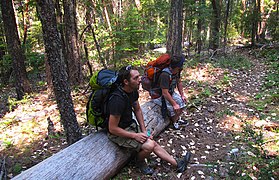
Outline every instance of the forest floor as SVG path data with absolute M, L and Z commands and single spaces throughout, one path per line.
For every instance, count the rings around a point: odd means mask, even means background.
M 275 179 L 279 177 L 279 145 L 278 72 L 271 69 L 264 58 L 257 56 L 254 51 L 242 50 L 236 50 L 229 56 L 242 57 L 250 62 L 243 65 L 240 57 L 235 59 L 241 68 L 235 68 L 215 66 L 216 62 L 203 62 L 189 65 L 184 69 L 182 78 L 189 104 L 183 117 L 190 123 L 179 130 L 174 130 L 170 127 L 166 128 L 155 140 L 171 154 L 176 157 L 181 157 L 187 150 L 192 153 L 191 161 L 187 169 L 183 174 L 177 173 L 168 163 L 161 161 L 154 153 L 147 162 L 156 170 L 152 176 L 146 176 L 140 173 L 133 163 L 127 164 L 113 179 L 215 179 L 250 179 L 256 179 L 261 176 L 263 169 L 267 171 L 268 179 Z M 13 177 L 22 171 L 38 163 L 67 146 L 66 140 L 59 119 L 59 115 L 54 98 L 49 96 L 46 90 L 42 88 L 19 102 L 9 97 L 15 97 L 12 90 L 8 88 L 2 88 L 0 93 L 1 97 L 0 145 L 1 168 L 5 164 L 6 175 L 8 179 Z M 85 87 L 72 94 L 78 121 L 84 136 L 95 130 L 85 125 L 85 109 L 88 93 L 84 93 Z M 140 102 L 149 101 L 148 93 L 140 89 L 141 96 Z M 48 131 L 48 118 L 54 123 L 54 133 L 50 135 Z M 276 79 L 266 81 L 270 74 L 277 74 Z M 271 84 L 267 88 L 267 81 Z

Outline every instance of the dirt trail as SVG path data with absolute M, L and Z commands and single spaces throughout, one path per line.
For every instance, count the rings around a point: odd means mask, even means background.
M 207 88 L 211 91 L 204 98 L 203 102 L 198 102 L 192 106 L 188 106 L 187 113 L 183 118 L 189 120 L 189 124 L 177 131 L 168 128 L 156 138 L 157 142 L 169 152 L 176 157 L 180 157 L 188 151 L 192 152 L 191 163 L 185 173 L 181 174 L 177 174 L 170 166 L 153 155 L 149 163 L 156 169 L 156 173 L 152 176 L 144 176 L 135 168 L 133 164 L 129 164 L 117 177 L 129 177 L 133 179 L 139 178 L 144 179 L 225 179 L 229 177 L 230 162 L 234 154 L 229 153 L 234 149 L 241 150 L 242 145 L 238 143 L 238 138 L 237 133 L 241 131 L 241 125 L 245 120 L 252 119 L 259 116 L 254 109 L 250 108 L 247 104 L 250 98 L 256 94 L 263 83 L 263 79 L 265 75 L 265 65 L 258 60 L 250 58 L 253 64 L 251 70 L 230 70 L 226 73 L 218 68 L 212 71 L 206 64 L 200 64 L 197 69 L 192 70 L 188 69 L 188 71 L 194 71 L 197 77 L 201 76 L 206 80 L 204 84 L 191 81 L 187 84 L 187 88 L 192 90 L 188 96 L 192 96 L 197 91 L 203 90 Z M 232 79 L 225 88 L 216 88 L 216 84 L 221 82 L 225 75 Z
M 187 113 L 182 117 L 190 122 L 188 125 L 176 131 L 168 128 L 156 138 L 157 142 L 175 157 L 180 157 L 188 151 L 192 152 L 191 163 L 185 173 L 181 174 L 177 174 L 171 166 L 159 159 L 153 154 L 149 162 L 154 168 L 156 172 L 153 176 L 143 176 L 132 163 L 128 164 L 114 179 L 192 179 L 225 179 L 229 177 L 230 162 L 233 157 L 229 153 L 232 149 L 237 148 L 241 150 L 242 146 L 238 139 L 237 133 L 241 131 L 241 125 L 244 121 L 252 119 L 258 119 L 259 114 L 252 108 L 248 104 L 249 100 L 258 93 L 262 84 L 267 71 L 263 63 L 256 59 L 250 58 L 253 64 L 250 70 L 226 70 L 214 67 L 208 64 L 201 63 L 194 69 L 189 68 L 184 70 L 183 79 L 188 90 L 187 96 L 190 101 L 187 109 Z M 59 120 L 59 114 L 54 99 L 49 98 L 46 92 L 42 91 L 40 94 L 32 96 L 30 102 L 21 104 L 12 111 L 5 114 L 8 110 L 6 104 L 6 99 L 1 106 L 6 107 L 0 113 L 2 120 L 12 124 L 5 125 L 1 124 L 6 133 L 1 134 L 1 139 L 12 139 L 12 144 L 6 144 L 10 142 L 0 141 L 1 149 L 1 158 L 6 157 L 6 167 L 9 179 L 21 171 L 30 167 L 50 156 L 67 146 Z M 82 93 L 74 95 L 75 110 L 84 135 L 90 133 L 92 129 L 84 126 L 86 97 Z M 48 136 L 48 126 L 47 122 L 48 116 L 54 124 L 56 133 L 54 137 Z M 141 91 L 141 101 L 145 101 L 149 98 L 147 92 Z M 4 146 L 11 146 L 5 150 Z

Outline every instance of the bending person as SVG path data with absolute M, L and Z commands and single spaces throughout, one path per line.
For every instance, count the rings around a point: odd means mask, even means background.
M 185 60 L 185 58 L 181 56 L 182 57 L 178 57 L 174 56 L 169 67 L 163 69 L 161 74 L 159 76 L 158 81 L 158 85 L 161 89 L 162 96 L 160 98 L 154 99 L 153 98 L 154 103 L 158 104 L 158 105 L 162 106 L 162 113 L 163 117 L 165 117 L 167 112 L 168 112 L 170 117 L 173 124 L 173 128 L 177 130 L 178 129 L 180 129 L 180 125 L 184 125 L 189 123 L 185 120 L 179 119 L 183 111 L 183 110 L 186 106 L 187 99 L 186 98 L 183 91 L 183 87 L 180 76 L 181 76 L 181 72 L 183 69 L 183 64 Z M 179 94 L 175 92 L 175 91 L 176 86 L 179 93 Z

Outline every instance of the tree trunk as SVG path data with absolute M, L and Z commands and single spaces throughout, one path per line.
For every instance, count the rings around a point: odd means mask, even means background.
M 228 22 L 230 7 L 230 0 L 227 0 L 226 14 L 225 18 L 224 29 L 224 49 L 226 47 L 227 41 L 227 30 Z
M 112 29 L 109 16 L 107 9 L 107 6 L 105 1 L 103 0 L 102 0 L 103 10 L 103 16 L 105 17 L 107 25 L 108 30 L 109 30 L 111 33 Z
M 65 36 L 64 29 L 63 14 L 62 15 L 60 0 L 55 0 L 56 17 L 58 29 L 58 31 L 60 34 L 62 45 L 62 50 L 64 55 L 66 55 L 67 51 L 66 50 Z M 68 61 L 65 61 L 66 65 L 67 68 L 68 66 Z
M 110 18 L 108 9 L 112 9 L 111 10 L 112 13 L 114 10 L 113 2 L 111 2 L 111 4 L 105 2 L 107 1 L 102 0 L 103 8 L 103 9 L 102 13 L 106 20 L 107 28 L 107 29 L 109 32 L 111 37 L 113 36 L 111 24 L 111 20 Z M 100 61 L 106 69 L 106 67 L 110 60 L 113 59 L 114 49 L 114 42 L 112 42 L 112 47 L 104 52 L 103 54 L 105 54 L 104 56 L 100 56 Z M 95 28 L 93 25 L 92 30 L 92 34 L 95 34 Z M 94 37 L 94 40 L 96 44 L 96 37 Z M 113 14 L 112 16 L 114 16 Z
M 53 1 L 45 0 L 38 0 L 38 14 L 40 15 L 40 19 L 42 23 L 43 35 L 45 46 L 45 51 L 47 55 L 51 73 L 52 75 L 53 88 L 61 118 L 62 123 L 65 131 L 68 143 L 71 144 L 75 142 L 81 138 L 81 132 L 79 126 L 77 122 L 75 113 L 69 84 L 65 66 L 64 59 L 62 52 L 61 38 L 60 38 L 58 33 L 54 6 Z
M 244 15 L 245 17 L 246 7 L 246 0 L 241 0 L 242 14 L 241 12 L 242 19 L 241 17 L 242 21 L 240 22 L 241 24 L 241 37 L 244 38 L 244 30 L 245 29 L 244 25 L 245 27 L 244 22 L 244 17 L 245 19 Z
M 267 28 L 267 20 L 269 19 L 270 15 L 273 11 L 275 8 L 276 4 L 272 5 L 275 7 L 270 8 L 269 12 L 266 14 L 264 12 L 264 1 L 262 1 L 262 11 L 261 9 L 263 15 L 261 16 L 263 16 L 262 25 L 261 24 L 262 29 L 260 33 L 260 38 L 264 40 L 265 40 L 265 35 Z M 278 7 L 277 9 L 277 15 L 278 13 Z M 278 0 L 277 5 L 279 2 Z
M 68 67 L 67 67 L 69 78 L 70 83 L 73 85 L 78 85 L 82 80 L 82 75 L 80 59 L 79 50 L 78 36 L 76 18 L 76 0 L 63 0 L 64 13 L 65 33 L 65 45 L 66 53 L 65 58 L 67 62 Z
M 181 0 L 171 0 L 171 7 L 170 12 L 169 25 L 167 41 L 167 53 L 168 53 L 173 56 L 181 56 L 182 54 L 182 22 L 183 18 L 182 14 L 183 6 L 183 1 Z
M 197 43 L 196 47 L 197 49 L 197 53 L 199 54 L 201 53 L 202 45 L 202 38 L 203 34 L 202 33 L 204 21 L 202 14 L 202 8 L 203 8 L 205 4 L 205 0 L 199 0 L 199 6 L 200 8 L 198 9 L 199 17 L 198 16 L 197 31 L 198 31 L 197 34 Z
M 214 50 L 218 49 L 219 45 L 220 31 L 220 4 L 219 0 L 211 0 L 213 11 L 212 28 L 211 40 L 210 47 Z
M 25 45 L 26 43 L 28 33 L 29 21 L 30 23 L 29 18 L 29 0 L 25 0 L 27 1 L 24 3 L 20 2 L 20 4 L 24 4 L 24 6 L 22 6 L 23 11 L 22 9 L 23 25 L 24 27 L 23 32 L 24 30 L 23 35 L 23 40 L 22 44 Z
M 12 67 L 8 65 L 7 67 L 7 65 L 5 66 L 0 67 L 0 76 L 1 80 L 0 83 L 5 84 L 3 85 L 8 85 L 9 79 L 11 75 L 12 71 Z M 5 48 L 4 46 L 0 46 L 0 63 L 3 64 L 3 63 L 1 62 L 5 60 L 3 59 L 6 53 Z M 4 37 L 5 36 L 1 36 L 0 39 L 0 44 L 6 44 Z M 2 27 L 0 27 L 0 34 L 4 34 L 4 31 Z
M 258 12 L 257 14 L 257 4 L 256 0 L 252 0 L 252 7 L 253 5 L 252 9 L 253 7 L 252 12 L 253 14 L 252 15 L 253 19 L 252 17 L 251 27 L 252 25 L 251 30 L 251 45 L 254 46 L 255 46 L 256 42 L 257 28 L 257 22 L 258 24 L 257 16 Z
M 90 6 L 87 6 L 86 18 L 85 20 L 87 25 L 84 31 L 88 31 L 86 30 L 89 29 L 91 31 L 95 45 L 96 48 L 98 53 L 99 59 L 99 60 L 102 64 L 104 68 L 107 68 L 107 64 L 105 62 L 103 57 L 102 56 L 101 51 L 101 47 L 97 38 L 95 32 L 94 24 L 96 23 L 95 15 L 96 5 L 95 6 L 94 2 L 90 2 L 93 3 L 88 5 Z M 93 6 L 93 11 L 92 9 Z
M 47 91 L 49 96 L 52 96 L 53 92 L 53 88 L 52 77 L 49 64 L 48 62 L 48 58 L 46 53 L 44 57 L 45 65 L 46 78 L 47 86 Z
M 142 9 L 140 0 L 135 0 L 135 4 L 139 12 L 141 9 Z
M 22 99 L 25 93 L 27 93 L 31 92 L 31 88 L 27 75 L 26 69 L 24 64 L 26 59 L 24 55 L 22 50 L 18 33 L 17 28 L 14 11 L 12 1 L 8 0 L 1 0 L 1 9 L 3 21 L 5 32 L 8 48 L 8 51 L 11 56 L 13 60 L 13 67 L 15 78 L 15 83 L 17 98 L 18 100 Z

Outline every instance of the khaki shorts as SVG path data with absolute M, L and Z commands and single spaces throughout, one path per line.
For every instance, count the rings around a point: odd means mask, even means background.
M 128 148 L 129 149 L 134 150 L 138 152 L 140 151 L 142 144 L 137 141 L 134 139 L 124 137 L 120 137 L 112 134 L 108 132 L 108 138 L 113 142 L 122 147 Z M 136 123 L 132 123 L 129 127 L 125 128 L 126 131 L 133 132 L 141 132 L 140 128 L 139 127 Z

